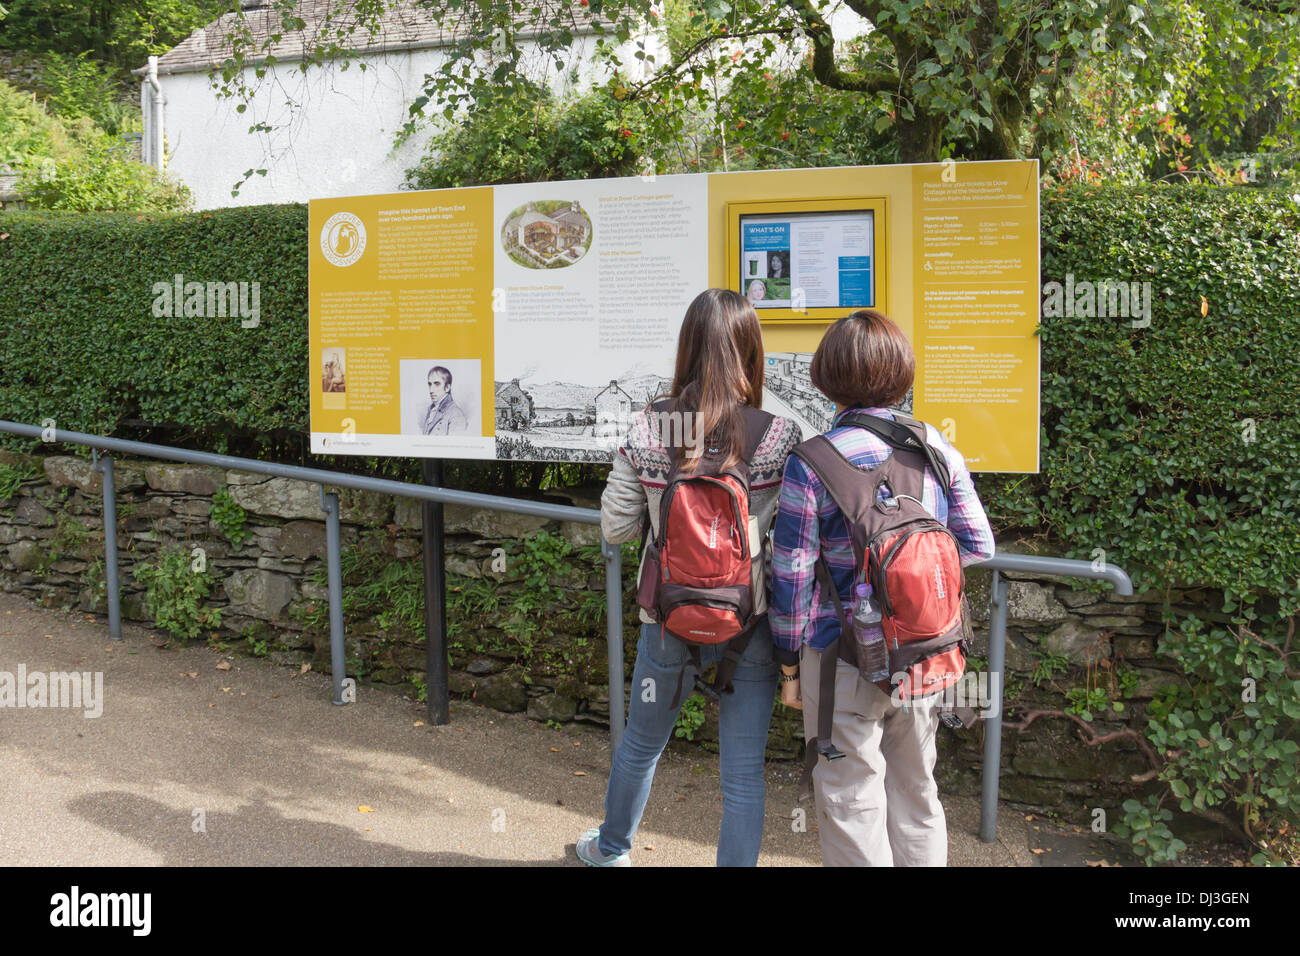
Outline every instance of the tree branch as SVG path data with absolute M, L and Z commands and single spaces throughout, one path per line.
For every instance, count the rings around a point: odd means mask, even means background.
M 901 84 L 899 73 L 881 70 L 877 71 L 853 72 L 841 70 L 835 63 L 833 31 L 809 0 L 787 0 L 786 6 L 799 18 L 812 44 L 814 77 L 822 84 L 833 89 L 867 94 L 897 92 Z M 859 1 L 848 4 L 860 15 L 870 20 L 867 6 Z

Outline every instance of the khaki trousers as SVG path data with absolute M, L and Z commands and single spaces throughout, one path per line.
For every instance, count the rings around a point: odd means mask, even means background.
M 841 660 L 837 667 L 832 744 L 846 756 L 832 762 L 820 757 L 813 775 L 823 862 L 827 866 L 946 866 L 947 857 L 946 823 L 933 775 L 939 695 L 902 709 L 874 684 L 862 681 L 855 668 Z M 806 646 L 802 649 L 800 682 L 806 741 L 816 737 L 821 653 Z

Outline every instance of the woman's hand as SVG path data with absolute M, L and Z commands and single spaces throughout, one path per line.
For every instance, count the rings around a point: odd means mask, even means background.
M 782 665 L 782 681 L 780 685 L 780 702 L 785 706 L 801 710 L 803 705 L 800 693 L 799 668 L 795 666 L 788 666 Z

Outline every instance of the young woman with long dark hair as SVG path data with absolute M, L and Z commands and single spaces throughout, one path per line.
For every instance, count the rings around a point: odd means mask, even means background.
M 612 544 L 659 532 L 661 498 L 674 464 L 689 472 L 702 462 L 701 443 L 727 467 L 745 458 L 747 408 L 761 407 L 764 360 L 762 334 L 756 312 L 744 296 L 728 290 L 708 289 L 691 302 L 680 329 L 674 378 L 668 396 L 683 418 L 657 413 L 652 406 L 634 417 L 627 440 L 616 455 L 601 503 L 603 535 Z M 603 824 L 584 833 L 576 845 L 579 858 L 594 866 L 630 866 L 629 851 L 647 802 L 657 762 L 671 736 L 681 704 L 691 685 L 681 674 L 695 670 L 686 646 L 643 611 L 626 731 L 613 760 Z M 719 739 L 723 813 L 717 853 L 717 865 L 756 865 L 762 838 L 765 794 L 764 755 L 777 684 L 777 669 L 765 613 L 756 627 L 731 680 L 734 691 L 721 695 Z M 786 457 L 801 438 L 799 426 L 792 420 L 773 416 L 749 461 L 749 513 L 756 517 L 759 534 L 764 536 L 774 520 Z M 702 648 L 699 663 L 704 670 L 721 658 L 725 644 Z M 756 587 L 766 589 L 766 573 L 759 558 Z M 666 423 L 681 433 L 664 434 Z M 649 515 L 650 528 L 643 528 L 643 515 Z

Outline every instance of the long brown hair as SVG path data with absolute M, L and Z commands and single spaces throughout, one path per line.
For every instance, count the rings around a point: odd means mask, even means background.
M 761 408 L 764 352 L 760 322 L 750 301 L 732 290 L 710 288 L 699 294 L 689 305 L 679 332 L 674 379 L 669 393 L 681 410 L 698 416 L 690 433 L 723 452 L 723 468 L 741 461 L 744 449 L 744 430 L 740 404 Z M 692 471 L 703 456 L 684 456 L 683 470 Z

